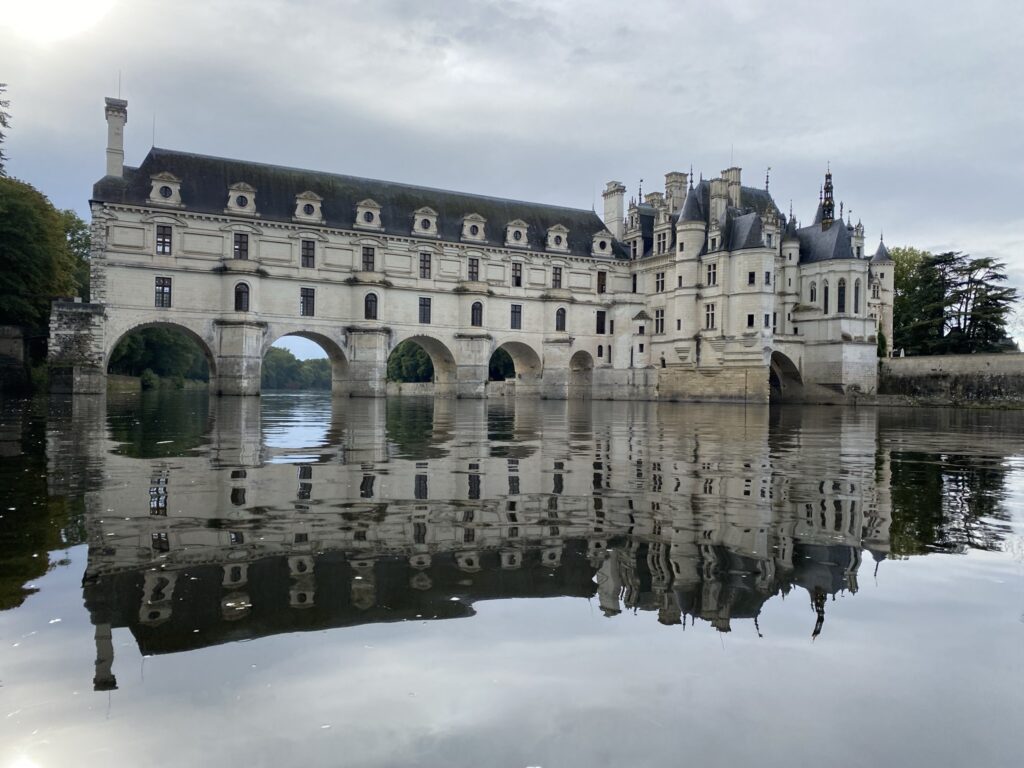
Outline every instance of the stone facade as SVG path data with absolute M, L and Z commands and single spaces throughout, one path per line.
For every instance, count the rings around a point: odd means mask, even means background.
M 739 167 L 695 186 L 691 174 L 667 173 L 665 189 L 625 205 L 625 186 L 611 181 L 604 192 L 604 222 L 590 211 L 510 201 L 154 149 L 137 168 L 122 165 L 127 103 L 108 98 L 107 174 L 93 189 L 92 305 L 55 305 L 50 360 L 62 372 L 59 387 L 100 392 L 109 356 L 125 334 L 147 325 L 173 324 L 202 346 L 210 365 L 213 392 L 228 395 L 258 395 L 263 354 L 281 336 L 299 335 L 320 343 L 333 362 L 333 391 L 338 395 L 384 396 L 387 356 L 408 339 L 422 346 L 434 362 L 434 394 L 484 398 L 489 360 L 498 348 L 509 352 L 517 376 L 502 392 L 553 398 L 589 396 L 613 399 L 839 399 L 875 393 L 877 330 L 883 327 L 891 340 L 891 273 L 883 245 L 873 260 L 864 253 L 864 227 L 834 218 L 830 173 L 814 224 L 802 228 L 779 212 L 767 190 L 742 187 Z

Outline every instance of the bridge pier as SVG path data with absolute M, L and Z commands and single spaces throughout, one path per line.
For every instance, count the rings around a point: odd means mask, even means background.
M 378 398 L 386 396 L 386 375 L 390 330 L 377 328 L 347 328 L 348 343 L 347 347 L 348 359 L 343 372 L 344 381 L 337 376 L 332 383 L 332 392 L 335 396 L 368 397 Z
M 261 390 L 261 375 L 263 342 L 267 328 L 267 323 L 241 320 L 216 320 L 213 325 L 219 332 L 219 342 L 215 356 L 215 371 L 211 370 L 211 391 L 220 395 L 247 396 L 259 395 Z

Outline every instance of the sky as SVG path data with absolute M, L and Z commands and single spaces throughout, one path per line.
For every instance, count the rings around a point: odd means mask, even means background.
M 711 178 L 732 164 L 741 166 L 745 185 L 763 187 L 769 166 L 771 192 L 782 209 L 807 222 L 813 217 L 826 166 L 832 166 L 837 200 L 863 222 L 872 245 L 883 231 L 887 245 L 963 251 L 1006 261 L 1013 284 L 1024 289 L 1024 208 L 1018 200 L 1024 165 L 1024 3 L 982 0 L 963 5 L 922 0 L 843 3 L 735 0 L 725 4 L 671 0 L 627 4 L 602 0 L 376 0 L 369 2 L 294 0 L 176 0 L 0 0 L 0 82 L 7 82 L 12 122 L 5 145 L 9 174 L 33 183 L 57 205 L 87 215 L 91 185 L 105 172 L 104 96 L 127 98 L 126 164 L 138 165 L 153 146 L 603 211 L 600 192 L 611 179 L 623 181 L 630 193 L 662 190 L 666 171 L 690 171 Z M 321 352 L 310 342 L 293 347 L 301 357 Z M 1024 320 L 1016 319 L 1015 334 L 1024 340 Z

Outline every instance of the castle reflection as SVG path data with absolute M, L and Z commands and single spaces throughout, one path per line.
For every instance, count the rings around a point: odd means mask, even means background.
M 123 428 L 135 418 L 132 404 L 98 403 L 92 434 L 50 449 L 50 461 L 65 466 L 78 460 L 107 477 L 85 493 L 88 563 L 84 579 L 85 602 L 97 632 L 96 689 L 114 688 L 112 627 L 129 627 L 144 654 L 171 652 L 280 633 L 380 622 L 467 617 L 478 601 L 515 597 L 595 597 L 608 618 L 627 610 L 654 611 L 663 625 L 705 622 L 726 633 L 737 620 L 756 620 L 770 598 L 799 589 L 808 605 L 808 634 L 821 632 L 828 596 L 857 589 L 863 553 L 880 562 L 890 549 L 889 460 L 878 443 L 878 413 L 845 409 L 784 410 L 707 406 L 689 408 L 653 403 L 422 401 L 345 401 L 331 409 L 330 399 L 305 396 L 205 400 L 171 426 L 144 434 Z

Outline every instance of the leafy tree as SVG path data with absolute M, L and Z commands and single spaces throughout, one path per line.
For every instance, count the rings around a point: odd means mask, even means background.
M 410 340 L 407 340 L 398 345 L 389 358 L 387 366 L 387 378 L 391 381 L 410 383 L 433 381 L 434 371 L 432 362 L 427 352 L 418 344 Z
M 209 380 L 209 368 L 205 355 L 197 343 L 182 332 L 170 327 L 154 326 L 141 329 L 130 333 L 121 340 L 111 355 L 109 369 L 111 373 L 134 376 L 141 376 L 147 369 L 161 377 L 179 377 L 201 380 Z
M 75 268 L 61 216 L 47 198 L 30 185 L 14 179 L 0 177 L 0 322 L 43 330 L 48 323 L 50 305 L 52 298 L 74 294 L 75 282 Z
M 513 360 L 506 350 L 500 348 L 495 351 L 490 360 L 489 365 L 489 381 L 502 381 L 515 378 L 515 369 Z
M 90 301 L 90 269 L 91 235 L 88 225 L 73 210 L 65 209 L 59 212 L 63 226 L 68 249 L 74 263 L 74 278 L 76 289 L 76 295 L 81 296 L 84 301 Z
M 266 390 L 330 390 L 332 381 L 332 366 L 330 360 L 324 359 L 298 360 L 290 350 L 271 346 L 264 358 L 261 373 L 261 387 Z
M 7 158 L 4 153 L 2 145 L 6 137 L 5 131 L 10 128 L 10 115 L 8 111 L 10 102 L 2 97 L 5 92 L 7 87 L 6 83 L 0 83 L 0 177 L 6 177 L 5 164 Z

